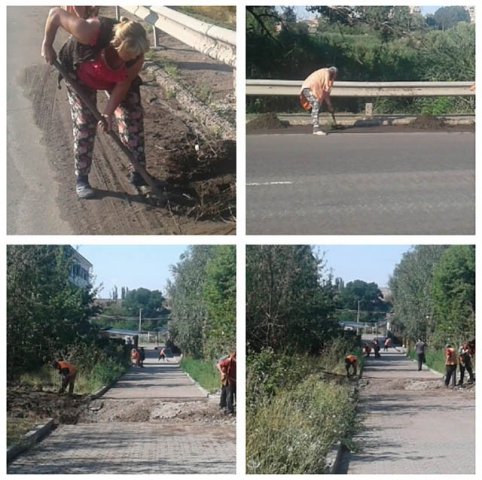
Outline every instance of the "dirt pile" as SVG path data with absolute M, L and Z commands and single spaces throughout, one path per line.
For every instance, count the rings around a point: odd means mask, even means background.
M 423 115 L 418 117 L 410 122 L 409 121 L 409 126 L 414 128 L 423 129 L 435 130 L 447 128 L 447 126 L 443 119 L 427 115 Z
M 246 124 L 246 132 L 251 133 L 263 129 L 279 129 L 288 127 L 288 122 L 283 122 L 277 117 L 275 113 L 267 113 L 260 115 Z
M 216 402 L 202 401 L 164 401 L 153 399 L 144 399 L 136 401 L 128 400 L 107 400 L 99 399 L 90 403 L 87 409 L 83 411 L 79 418 L 80 423 L 138 422 L 181 423 L 190 422 L 188 423 L 217 424 L 234 423 L 234 418 L 221 411 Z
M 443 391 L 447 390 L 443 381 L 442 378 L 430 379 L 431 380 L 425 379 L 399 378 L 391 380 L 387 379 L 376 379 L 372 378 L 368 380 L 362 379 L 359 384 L 360 387 L 368 390 L 372 393 L 380 392 L 384 393 L 392 391 L 413 391 L 431 393 L 429 392 L 435 393 L 439 390 Z M 449 389 L 457 394 L 470 396 L 475 395 L 475 384 L 464 384 L 464 385 Z

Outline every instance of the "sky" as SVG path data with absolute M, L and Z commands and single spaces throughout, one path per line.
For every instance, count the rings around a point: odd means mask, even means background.
M 117 285 L 120 296 L 121 287 L 127 287 L 131 290 L 142 287 L 151 290 L 161 290 L 164 294 L 167 281 L 171 276 L 170 266 L 179 262 L 181 254 L 187 250 L 187 245 L 173 246 L 158 245 L 154 246 L 148 245 L 72 245 L 93 265 L 94 287 L 104 284 L 98 295 L 99 298 L 109 298 L 114 286 Z
M 393 272 L 396 265 L 401 261 L 403 254 L 411 249 L 412 245 L 319 245 L 315 247 L 320 254 L 324 252 L 324 256 L 327 269 L 332 271 L 334 277 L 341 277 L 345 284 L 351 281 L 358 280 L 362 280 L 368 283 L 375 282 L 380 288 L 387 287 L 389 279 Z
M 301 20 L 306 19 L 313 18 L 317 15 L 315 14 L 307 11 L 305 6 L 295 6 L 295 11 L 298 19 Z M 422 14 L 423 15 L 432 14 L 441 7 L 439 6 L 421 6 Z
M 142 287 L 151 290 L 161 290 L 164 294 L 167 282 L 171 275 L 170 267 L 180 261 L 180 257 L 187 249 L 187 245 L 176 246 L 150 245 L 74 245 L 83 256 L 93 264 L 94 287 L 103 286 L 98 295 L 101 298 L 109 298 L 114 286 L 117 285 L 119 292 L 123 286 L 132 290 Z M 411 249 L 411 245 L 316 245 L 316 249 L 320 254 L 324 252 L 328 270 L 332 271 L 334 277 L 341 277 L 345 283 L 358 279 L 369 283 L 374 281 L 381 288 L 388 286 L 388 281 L 395 267 L 401 260 L 403 253 Z

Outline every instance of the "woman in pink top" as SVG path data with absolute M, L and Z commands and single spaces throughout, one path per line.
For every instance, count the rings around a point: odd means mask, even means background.
M 143 115 L 139 88 L 142 82 L 138 75 L 144 63 L 144 54 L 149 48 L 146 32 L 140 23 L 123 18 L 119 21 L 105 17 L 81 18 L 74 12 L 69 12 L 57 7 L 50 10 L 45 27 L 45 32 L 41 53 L 47 63 L 52 64 L 58 57 L 52 46 L 58 29 L 62 28 L 72 35 L 59 52 L 59 60 L 77 83 L 82 87 L 86 96 L 95 104 L 97 90 L 106 90 L 110 95 L 102 114 L 103 118 L 102 129 L 111 130 L 115 118 L 121 139 L 136 157 L 139 163 L 145 167 Z M 76 178 L 76 191 L 79 198 L 92 198 L 95 194 L 89 183 L 88 176 L 90 172 L 97 125 L 95 117 L 81 99 L 67 84 L 67 88 L 73 124 L 75 172 Z M 129 181 L 137 187 L 145 185 L 144 181 L 131 165 Z
M 306 78 L 302 85 L 300 98 L 302 106 L 309 111 L 310 107 L 313 126 L 313 134 L 318 135 L 326 135 L 326 133 L 319 128 L 319 113 L 321 105 L 325 103 L 329 112 L 333 114 L 334 110 L 331 102 L 330 93 L 339 70 L 333 66 L 332 67 L 319 69 Z

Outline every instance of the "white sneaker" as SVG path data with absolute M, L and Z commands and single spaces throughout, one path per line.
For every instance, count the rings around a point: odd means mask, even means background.
M 314 135 L 325 136 L 326 134 L 327 133 L 319 129 L 319 127 L 314 127 L 313 132 Z

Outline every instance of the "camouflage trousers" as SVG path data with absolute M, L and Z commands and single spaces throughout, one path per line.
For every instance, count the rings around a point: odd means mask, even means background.
M 75 176 L 88 175 L 91 169 L 93 152 L 98 120 L 77 94 L 67 86 L 68 98 L 71 109 L 71 114 L 73 126 Z M 146 166 L 145 156 L 143 114 L 139 87 L 130 89 L 126 97 L 119 105 L 114 113 L 118 132 L 121 140 L 130 150 L 141 165 Z M 84 93 L 96 105 L 97 91 L 85 88 Z M 134 167 L 130 164 L 129 170 L 134 172 Z
M 321 107 L 320 103 L 316 97 L 311 91 L 309 88 L 304 88 L 302 92 L 306 99 L 308 100 L 312 107 L 311 114 L 312 121 L 313 127 L 319 127 L 319 117 L 320 107 Z

